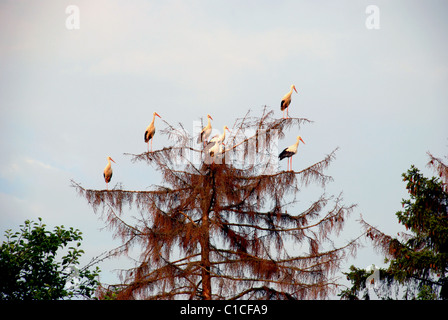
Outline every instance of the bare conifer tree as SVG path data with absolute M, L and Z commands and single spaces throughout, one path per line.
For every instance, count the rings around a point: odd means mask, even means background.
M 252 116 L 249 111 L 245 117 L 236 120 L 225 143 L 218 153 L 210 156 L 210 147 L 196 142 L 197 135 L 189 134 L 181 123 L 177 128 L 165 122 L 166 128 L 160 131 L 174 141 L 173 146 L 140 154 L 127 154 L 133 162 L 144 161 L 161 173 L 162 182 L 148 191 L 124 190 L 119 183 L 111 190 L 90 190 L 73 181 L 73 185 L 95 210 L 102 212 L 108 225 L 124 243 L 113 252 L 118 255 L 125 254 L 132 247 L 138 245 L 142 249 L 138 263 L 134 268 L 124 271 L 122 284 L 114 287 L 117 299 L 315 299 L 328 297 L 338 286 L 335 275 L 343 259 L 354 252 L 357 246 L 357 239 L 336 247 L 331 238 L 338 235 L 354 206 L 343 206 L 341 196 L 327 196 L 324 191 L 308 208 L 299 211 L 296 207 L 301 188 L 315 183 L 323 188 L 333 178 L 323 173 L 335 157 L 335 150 L 315 164 L 297 171 L 279 171 L 277 141 L 285 137 L 286 132 L 298 132 L 301 126 L 312 122 L 302 118 L 277 119 L 265 107 L 260 117 Z M 123 213 L 126 207 L 134 208 L 139 215 L 132 218 Z M 300 167 L 300 156 L 296 156 L 295 166 Z

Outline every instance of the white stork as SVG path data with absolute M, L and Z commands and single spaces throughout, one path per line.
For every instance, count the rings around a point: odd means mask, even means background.
M 279 159 L 281 160 L 285 158 L 288 158 L 288 164 L 287 166 L 289 167 L 289 163 L 290 164 L 290 168 L 287 169 L 290 170 L 292 170 L 292 156 L 297 153 L 297 152 L 299 141 L 301 141 L 305 144 L 306 143 L 302 140 L 301 136 L 297 136 L 297 140 L 296 143 L 284 149 L 279 155 Z
M 221 141 L 216 141 L 212 144 L 214 145 L 208 150 L 210 157 L 218 156 L 217 155 L 224 152 L 224 150 L 223 145 Z
M 291 85 L 291 88 L 289 92 L 282 98 L 281 105 L 281 109 L 283 112 L 283 118 L 285 118 L 284 112 L 286 108 L 287 115 L 286 119 L 287 118 L 289 117 L 288 110 L 288 108 L 291 102 L 291 97 L 293 90 L 297 92 L 295 93 L 298 93 L 295 87 L 295 85 Z
M 209 144 L 213 143 L 214 144 L 216 142 L 221 143 L 225 140 L 226 130 L 230 132 L 229 128 L 226 126 L 224 126 L 223 131 L 224 132 L 220 135 L 215 135 L 211 140 L 210 138 Z
M 113 172 L 111 166 L 111 161 L 115 163 L 115 162 L 110 156 L 107 158 L 108 162 L 104 170 L 103 175 L 106 183 L 106 187 L 108 191 L 108 184 L 111 180 Z
M 224 126 L 222 135 L 217 134 L 212 138 L 210 140 L 205 147 L 205 151 L 213 160 L 213 164 L 215 159 L 215 158 L 224 153 L 224 146 L 223 148 L 226 132 L 226 130 L 230 132 L 229 128 L 226 126 Z
M 161 118 L 159 114 L 156 113 L 158 112 L 154 112 L 152 121 L 147 128 L 144 134 L 144 140 L 146 144 L 147 142 L 148 148 L 148 153 L 149 151 L 149 142 L 151 139 L 151 153 L 152 151 L 152 143 L 153 139 L 152 139 L 155 133 L 155 125 L 154 127 L 155 118 L 157 115 L 160 119 Z
M 211 124 L 210 119 L 213 120 L 213 119 L 208 113 L 207 117 L 208 121 L 207 126 L 203 128 L 199 136 L 197 141 L 198 143 L 203 142 L 204 144 L 204 146 L 212 131 L 212 127 Z
M 225 150 L 224 149 L 222 141 L 216 140 L 212 143 L 210 143 L 206 146 L 209 157 L 212 158 L 212 163 L 215 163 L 215 158 L 221 157 Z

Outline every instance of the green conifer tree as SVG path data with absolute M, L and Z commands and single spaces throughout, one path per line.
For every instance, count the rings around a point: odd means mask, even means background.
M 429 166 L 435 169 L 440 178 L 433 177 L 429 178 L 424 177 L 416 167 L 412 166 L 403 176 L 410 199 L 402 199 L 403 210 L 396 213 L 398 220 L 410 233 L 400 233 L 398 239 L 385 234 L 362 219 L 361 222 L 366 230 L 366 236 L 372 240 L 374 247 L 384 254 L 389 264 L 388 268 L 380 269 L 380 284 L 375 291 L 380 298 L 389 299 L 448 299 L 448 196 L 447 189 L 448 168 L 442 161 L 428 153 L 430 157 Z M 352 283 L 352 287 L 340 293 L 343 299 L 357 299 L 360 295 L 365 299 L 369 299 L 369 283 L 365 283 L 372 274 L 364 269 L 351 266 L 350 272 L 345 274 Z

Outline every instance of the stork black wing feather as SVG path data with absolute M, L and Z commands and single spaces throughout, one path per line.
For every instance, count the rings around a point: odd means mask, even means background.
M 282 100 L 281 103 L 281 111 L 285 110 L 286 108 L 285 104 L 285 100 Z
M 279 159 L 281 160 L 285 158 L 290 157 L 295 154 L 293 153 L 295 152 L 287 151 L 287 148 L 285 148 L 279 155 Z
M 149 140 L 149 136 L 148 138 L 149 134 L 147 133 L 149 133 L 147 129 L 144 134 L 144 141 L 147 143 Z

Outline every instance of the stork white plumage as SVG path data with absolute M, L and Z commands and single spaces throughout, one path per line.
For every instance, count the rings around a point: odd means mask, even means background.
M 154 127 L 155 118 L 157 115 L 160 119 L 161 118 L 159 114 L 156 113 L 158 112 L 154 112 L 152 121 L 147 128 L 144 134 L 144 141 L 147 143 L 148 147 L 148 153 L 149 151 L 149 141 L 151 141 L 151 153 L 152 151 L 152 147 L 153 137 L 155 133 L 155 125 Z
M 302 136 L 297 136 L 297 140 L 296 143 L 284 149 L 279 155 L 279 159 L 281 160 L 285 158 L 288 158 L 288 166 L 287 164 L 288 169 L 286 170 L 292 170 L 292 156 L 297 153 L 297 152 L 299 141 L 302 141 L 305 145 L 305 143 L 301 137 Z M 290 165 L 290 169 L 289 167 Z
M 208 121 L 207 125 L 203 128 L 199 136 L 197 141 L 198 143 L 202 142 L 204 143 L 204 147 L 212 131 L 212 127 L 211 124 L 210 119 L 213 120 L 213 119 L 208 113 L 207 117 Z
M 227 130 L 227 131 L 231 132 L 227 126 L 224 126 L 223 131 L 224 132 L 220 135 L 216 135 L 210 139 L 209 144 L 213 143 L 214 144 L 215 142 L 222 143 L 224 142 L 226 133 L 225 131 Z
M 291 88 L 289 92 L 282 98 L 281 105 L 281 109 L 283 112 L 283 118 L 285 118 L 284 112 L 286 108 L 287 116 L 286 118 L 290 118 L 289 117 L 288 109 L 291 102 L 291 97 L 293 90 L 297 92 L 295 93 L 298 93 L 295 87 L 295 85 L 291 85 Z
M 208 150 L 210 157 L 214 157 L 221 153 L 225 152 L 224 151 L 223 145 L 221 141 L 216 140 L 213 144 L 213 146 Z
M 108 191 L 108 184 L 111 180 L 113 172 L 112 169 L 111 165 L 111 161 L 115 163 L 115 162 L 110 156 L 107 158 L 108 162 L 104 170 L 103 175 L 106 183 L 106 187 Z
M 222 155 L 223 155 L 225 151 L 222 141 L 216 140 L 212 143 L 209 143 L 206 147 L 207 150 L 206 151 L 211 159 L 212 159 L 212 163 L 215 163 L 215 159 L 220 159 Z
M 230 132 L 229 128 L 226 126 L 224 126 L 222 134 L 218 134 L 211 138 L 210 140 L 205 147 L 205 153 L 207 153 L 212 160 L 212 163 L 215 163 L 215 159 L 224 153 L 224 147 L 223 147 L 226 134 L 226 130 Z

